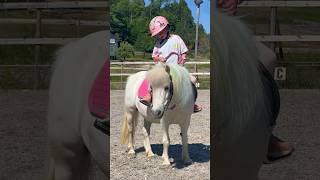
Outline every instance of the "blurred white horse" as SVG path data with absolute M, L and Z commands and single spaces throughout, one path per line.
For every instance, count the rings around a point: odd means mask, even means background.
M 277 86 L 268 70 L 260 63 L 259 59 L 263 58 L 259 52 L 256 43 L 249 31 L 240 21 L 233 17 L 227 16 L 215 11 L 213 19 L 214 24 L 213 35 L 213 40 L 216 58 L 215 74 L 214 89 L 214 118 L 213 161 L 213 174 L 215 179 L 243 179 L 248 180 L 257 179 L 259 170 L 267 154 L 269 139 L 274 124 L 279 111 L 279 105 L 280 101 Z
M 168 149 L 170 142 L 168 129 L 170 124 L 177 124 L 181 127 L 182 143 L 182 159 L 185 164 L 190 164 L 192 161 L 189 156 L 188 147 L 188 139 L 187 135 L 194 104 L 194 94 L 188 72 L 185 68 L 178 65 L 164 65 L 160 63 L 154 66 L 155 67 L 147 72 L 143 71 L 132 75 L 128 78 L 125 93 L 124 120 L 121 135 L 121 142 L 124 144 L 128 144 L 128 155 L 135 155 L 134 144 L 134 136 L 139 115 L 139 114 L 143 116 L 144 120 L 143 135 L 144 133 L 144 148 L 148 157 L 154 156 L 150 144 L 149 136 L 150 134 L 150 128 L 152 123 L 160 123 L 163 131 L 163 152 L 162 156 L 163 160 L 163 165 L 170 165 L 168 153 Z M 149 80 L 152 91 L 152 106 L 148 107 L 139 102 L 138 90 L 144 79 Z
M 49 150 L 50 156 L 49 179 L 62 180 L 88 179 L 90 166 L 91 157 L 95 160 L 100 168 L 106 176 L 109 172 L 109 136 L 107 136 L 93 126 L 94 118 L 90 113 L 88 107 L 88 97 L 90 89 L 99 71 L 107 58 L 107 44 L 109 37 L 109 33 L 105 31 L 91 34 L 75 42 L 69 44 L 65 46 L 58 51 L 50 86 L 49 100 L 48 123 Z

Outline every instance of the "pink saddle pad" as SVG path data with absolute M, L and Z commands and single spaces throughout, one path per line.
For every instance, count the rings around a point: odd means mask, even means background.
M 109 116 L 110 108 L 110 90 L 109 92 L 110 86 L 110 79 L 109 60 L 106 60 L 103 66 L 97 76 L 91 88 L 88 99 L 88 104 L 90 113 L 95 116 L 99 118 L 104 119 L 108 116 Z
M 145 79 L 141 84 L 138 91 L 138 97 L 141 98 L 143 98 L 146 94 L 147 96 L 147 94 L 149 90 L 149 81 Z

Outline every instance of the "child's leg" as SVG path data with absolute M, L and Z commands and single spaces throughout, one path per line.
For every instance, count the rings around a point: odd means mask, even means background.
M 195 96 L 194 102 L 195 101 L 196 103 L 196 101 L 198 94 L 197 90 L 196 85 L 197 80 L 193 75 L 189 74 L 190 81 L 192 82 L 192 86 Z M 194 107 L 194 112 L 200 112 L 202 109 L 200 106 L 195 103 Z
M 274 52 L 269 48 L 260 42 L 257 41 L 257 47 L 260 55 L 259 56 L 260 61 L 266 68 L 271 74 L 273 76 L 274 69 L 276 65 L 276 62 L 277 58 Z
M 192 76 L 194 75 L 189 74 L 189 77 L 192 83 L 195 85 L 197 81 L 196 77 Z

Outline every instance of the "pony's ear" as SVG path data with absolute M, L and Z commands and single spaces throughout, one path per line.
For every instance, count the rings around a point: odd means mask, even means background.
M 169 65 L 166 64 L 165 67 L 166 72 L 170 74 L 170 69 Z

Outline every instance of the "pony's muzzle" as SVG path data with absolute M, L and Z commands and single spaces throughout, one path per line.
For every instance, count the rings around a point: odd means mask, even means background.
M 164 111 L 162 107 L 161 109 L 151 110 L 152 114 L 154 118 L 158 119 L 162 118 L 162 117 L 164 113 Z

